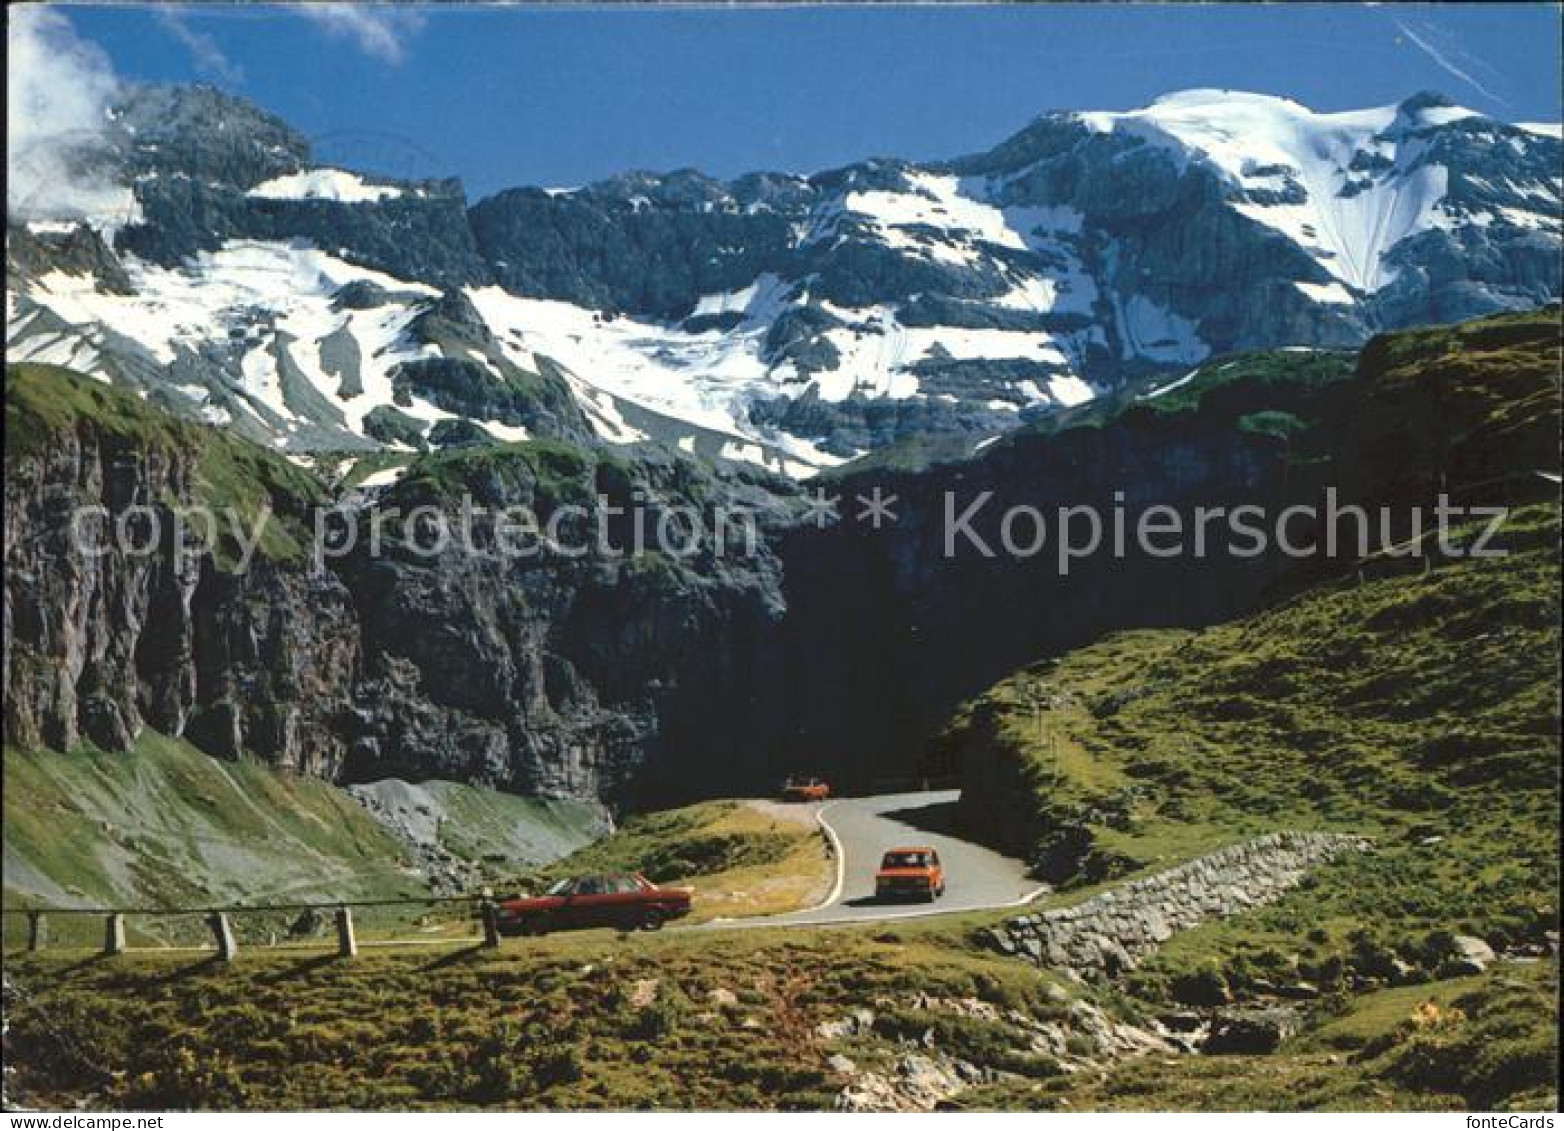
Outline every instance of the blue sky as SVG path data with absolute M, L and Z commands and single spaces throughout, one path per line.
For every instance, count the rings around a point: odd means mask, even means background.
M 876 154 L 936 159 L 987 147 L 1049 108 L 1129 109 L 1174 89 L 1224 87 L 1283 94 L 1323 110 L 1390 103 L 1421 89 L 1439 89 L 1466 106 L 1509 120 L 1559 120 L 1561 9 L 1550 4 L 1410 7 L 1290 5 L 790 8 L 446 8 L 62 7 L 79 35 L 103 48 L 124 80 L 211 81 L 254 100 L 320 140 L 324 158 L 405 175 L 460 175 L 475 198 L 513 184 L 576 185 L 628 168 L 696 167 L 724 177 L 763 167 L 810 172 Z

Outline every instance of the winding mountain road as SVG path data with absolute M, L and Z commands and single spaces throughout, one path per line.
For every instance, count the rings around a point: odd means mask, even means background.
M 885 921 L 958 911 L 1002 908 L 1028 902 L 1046 890 L 1027 875 L 1024 863 L 954 835 L 957 789 L 837 799 L 810 808 L 834 845 L 837 872 L 832 891 L 820 904 L 807 910 L 736 920 L 717 920 L 704 926 L 735 927 L 809 926 L 836 923 Z M 874 875 L 884 851 L 901 846 L 930 846 L 939 853 L 947 878 L 945 895 L 930 905 L 878 901 L 874 894 Z

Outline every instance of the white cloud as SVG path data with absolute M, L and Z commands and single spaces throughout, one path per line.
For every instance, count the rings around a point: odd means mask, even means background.
M 230 60 L 212 36 L 193 27 L 187 20 L 188 11 L 178 8 L 164 8 L 157 11 L 158 19 L 166 29 L 187 49 L 198 66 L 204 71 L 226 82 L 235 83 L 242 81 L 244 76 L 241 68 Z
M 399 64 L 406 56 L 406 40 L 423 27 L 424 17 L 418 11 L 379 4 L 332 3 L 320 4 L 300 4 L 297 10 L 333 36 L 350 40 L 365 54 L 392 64 Z
M 95 169 L 86 155 L 101 141 L 118 83 L 106 55 L 95 45 L 79 38 L 65 16 L 42 4 L 13 7 L 8 14 L 8 215 L 20 219 L 90 219 L 111 224 L 122 222 L 134 212 L 135 201 L 127 187 L 116 185 L 101 166 Z

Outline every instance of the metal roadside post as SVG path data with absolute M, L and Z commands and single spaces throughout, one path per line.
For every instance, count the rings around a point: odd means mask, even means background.
M 497 909 L 491 893 L 485 891 L 480 904 L 480 913 L 483 929 L 483 947 L 488 948 L 496 948 L 500 946 L 500 936 L 498 922 Z
M 126 948 L 125 926 L 123 913 L 118 912 L 112 912 L 106 917 L 105 928 L 105 938 L 103 954 L 113 956 L 123 954 Z
M 354 927 L 350 909 L 344 905 L 335 911 L 335 920 L 338 938 L 338 953 L 340 957 L 353 957 L 357 955 L 358 949 Z
M 217 945 L 217 959 L 222 962 L 232 962 L 237 954 L 238 947 L 227 915 L 220 911 L 211 913 L 207 921 L 214 933 Z

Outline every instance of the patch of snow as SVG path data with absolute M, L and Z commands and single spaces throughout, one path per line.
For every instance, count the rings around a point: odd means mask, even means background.
M 279 327 L 300 339 L 315 340 L 314 331 L 344 319 L 330 310 L 333 293 L 345 283 L 360 280 L 395 289 L 438 295 L 436 288 L 398 281 L 382 273 L 348 264 L 304 244 L 269 241 L 231 241 L 215 252 L 202 252 L 178 268 L 163 268 L 126 255 L 123 260 L 134 294 L 102 294 L 90 278 L 53 272 L 41 277 L 26 294 L 74 326 L 99 323 L 145 346 L 163 365 L 173 362 L 177 343 L 194 349 L 231 330 L 245 330 L 253 326 L 257 310 L 276 314 Z
M 938 346 L 955 360 L 997 359 L 1016 359 L 1036 361 L 1063 367 L 1068 365 L 1068 359 L 1061 350 L 1054 336 L 1045 332 L 937 327 L 933 328 L 915 328 L 905 331 L 909 347 L 908 356 L 913 360 L 927 358 Z
M 441 409 L 422 397 L 411 396 L 406 404 L 394 404 L 398 411 L 428 424 L 433 424 L 445 420 L 458 419 L 457 414 Z
M 1024 241 L 1007 223 L 1003 211 L 963 194 L 960 178 L 920 171 L 906 174 L 906 191 L 878 189 L 848 192 L 837 210 L 825 212 L 814 239 L 834 234 L 842 214 L 867 222 L 886 246 L 957 265 L 969 265 L 976 257 L 975 243 L 985 242 L 1018 249 L 1026 246 Z
M 1479 113 L 1468 108 L 1456 106 L 1429 106 L 1421 109 L 1417 115 L 1420 124 L 1426 126 L 1439 126 L 1474 117 L 1483 117 Z
M 749 420 L 749 406 L 756 398 L 774 396 L 791 375 L 782 369 L 772 370 L 760 356 L 780 282 L 763 275 L 752 287 L 707 300 L 707 313 L 743 309 L 757 314 L 733 331 L 690 334 L 679 328 L 622 316 L 614 318 L 565 302 L 517 297 L 498 287 L 469 288 L 467 294 L 513 360 L 521 350 L 551 358 L 563 368 L 569 385 L 598 435 L 614 444 L 646 441 L 647 434 L 626 421 L 621 406 L 636 406 L 730 438 L 726 458 L 748 458 L 767 466 L 780 466 L 766 449 L 779 449 L 805 474 L 841 461 L 796 438 L 760 432 Z M 899 390 L 917 384 L 911 375 L 900 375 L 886 387 Z
M 1194 364 L 1209 356 L 1209 348 L 1200 340 L 1194 322 L 1161 307 L 1143 295 L 1135 294 L 1127 302 L 1114 295 L 1114 302 L 1118 312 L 1118 325 L 1123 338 L 1123 357 L 1140 357 L 1171 364 Z
M 764 450 L 756 444 L 727 441 L 722 446 L 720 452 L 721 458 L 732 461 L 765 464 Z
M 1517 128 L 1532 134 L 1558 139 L 1564 138 L 1564 123 L 1554 122 L 1520 122 L 1515 124 Z
M 364 477 L 360 482 L 359 486 L 369 488 L 388 486 L 398 481 L 407 470 L 406 466 L 397 465 L 377 470 Z
M 246 195 L 254 198 L 292 200 L 326 200 L 347 203 L 372 203 L 404 195 L 403 190 L 394 186 L 369 184 L 356 173 L 330 168 L 318 168 L 285 175 L 263 182 L 250 189 Z
M 1020 279 L 1012 289 L 994 300 L 995 305 L 1012 309 L 1029 310 L 1045 312 L 1054 309 L 1059 297 L 1058 284 L 1054 278 L 1040 275 L 1028 275 Z
M 791 286 L 772 273 L 764 273 L 747 287 L 723 294 L 702 296 L 697 301 L 691 316 L 740 313 L 751 323 L 768 323 L 785 309 L 787 295 Z
M 516 443 L 525 441 L 531 438 L 529 431 L 523 426 L 507 424 L 496 420 L 481 420 L 476 422 L 485 430 L 497 438 L 507 443 Z
M 897 250 L 959 266 L 972 266 L 983 257 L 983 245 L 1016 250 L 1054 250 L 1058 239 L 1080 236 L 1082 215 L 1066 206 L 1041 207 L 1017 206 L 1000 208 L 988 202 L 989 186 L 981 178 L 965 178 L 923 171 L 907 172 L 904 190 L 879 189 L 850 191 L 834 206 L 824 209 L 814 219 L 812 228 L 801 235 L 801 243 L 818 242 L 838 237 L 846 219 L 869 226 L 877 240 Z
M 241 362 L 242 388 L 248 396 L 264 405 L 285 420 L 297 420 L 296 416 L 283 400 L 280 377 L 270 340 L 246 352 Z
M 1315 302 L 1325 304 L 1352 305 L 1357 301 L 1342 283 L 1336 282 L 1322 284 L 1300 281 L 1295 281 L 1294 286 Z
M 1138 399 L 1145 400 L 1150 400 L 1158 398 L 1170 392 L 1186 386 L 1199 375 L 1200 370 L 1197 368 L 1168 384 L 1157 388 Z
M 1049 378 L 1048 391 L 1053 400 L 1066 407 L 1070 407 L 1087 402 L 1095 397 L 1095 392 L 1089 384 L 1073 374 Z

